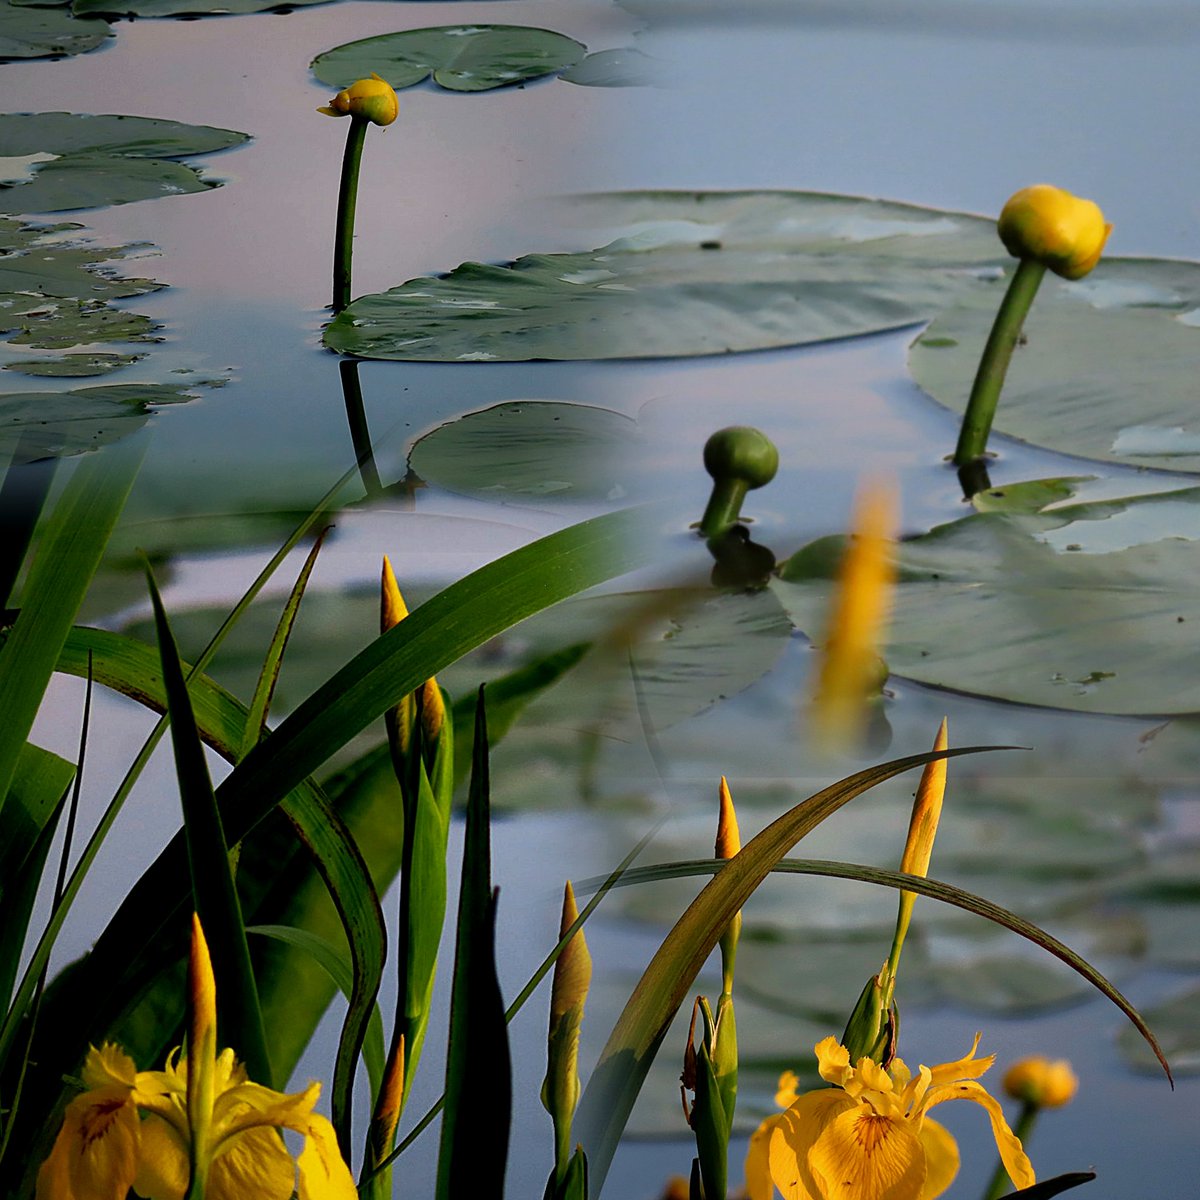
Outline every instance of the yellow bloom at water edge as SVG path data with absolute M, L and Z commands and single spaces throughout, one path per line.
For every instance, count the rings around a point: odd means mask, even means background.
M 1080 279 L 1096 266 L 1112 228 L 1095 203 L 1048 184 L 1037 184 L 1018 191 L 1005 204 L 998 221 L 998 233 L 1007 250 L 1016 257 L 1040 262 L 1052 271 L 1068 279 Z
M 137 1072 L 134 1062 L 114 1044 L 90 1049 L 82 1075 L 88 1090 L 71 1101 L 49 1157 L 38 1172 L 36 1200 L 123 1200 L 130 1188 L 146 1200 L 184 1200 L 194 1166 L 198 1178 L 205 1179 L 205 1200 L 289 1200 L 298 1187 L 300 1200 L 357 1200 L 357 1191 L 328 1120 L 312 1111 L 321 1089 L 317 1082 L 290 1096 L 250 1082 L 231 1050 L 213 1052 L 215 992 L 207 949 L 198 920 L 194 922 L 190 983 L 194 1000 L 191 1033 L 197 1048 L 190 1059 L 172 1053 L 163 1071 Z M 295 1161 L 277 1131 L 288 1128 L 304 1136 L 304 1147 Z
M 1067 1060 L 1051 1061 L 1043 1057 L 1036 1056 L 1021 1060 L 1012 1066 L 1004 1076 L 1003 1085 L 1008 1095 L 1027 1104 L 1042 1108 L 1054 1108 L 1063 1106 L 1072 1100 L 1078 1088 L 1078 1080 Z
M 852 1067 L 847 1050 L 830 1036 L 815 1046 L 821 1078 L 836 1086 L 804 1093 L 781 1115 L 767 1119 L 752 1138 L 746 1164 L 747 1189 L 751 1200 L 770 1200 L 772 1185 L 788 1200 L 932 1200 L 948 1188 L 958 1170 L 959 1155 L 953 1136 L 926 1115 L 931 1107 L 949 1100 L 968 1098 L 987 1110 L 1003 1164 L 1018 1188 L 1032 1185 L 1036 1177 L 1020 1143 L 1006 1123 L 1000 1106 L 976 1080 L 992 1065 L 993 1058 L 974 1059 L 979 1037 L 965 1058 L 931 1068 L 920 1066 L 915 1077 L 898 1057 L 887 1070 L 865 1057 Z
M 396 120 L 398 113 L 398 99 L 394 88 L 373 71 L 369 78 L 358 80 L 348 88 L 337 93 L 327 106 L 320 107 L 318 111 L 326 115 L 337 117 L 349 115 L 367 120 L 379 126 L 387 126 Z

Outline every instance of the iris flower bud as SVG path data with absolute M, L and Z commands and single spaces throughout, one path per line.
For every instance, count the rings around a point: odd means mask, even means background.
M 359 80 L 336 95 L 327 106 L 319 107 L 318 112 L 338 118 L 347 115 L 367 120 L 379 126 L 386 126 L 394 122 L 398 114 L 398 99 L 395 91 L 389 83 L 373 72 L 369 78 Z
M 1018 191 L 1005 204 L 998 221 L 998 233 L 1007 250 L 1017 258 L 1035 260 L 1062 277 L 1073 280 L 1087 275 L 1096 265 L 1112 228 L 1095 203 L 1048 184 L 1037 184 Z

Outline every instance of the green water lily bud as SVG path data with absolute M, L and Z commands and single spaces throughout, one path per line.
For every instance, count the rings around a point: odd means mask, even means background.
M 747 492 L 765 485 L 773 479 L 778 470 L 779 460 L 777 448 L 765 434 L 751 427 L 735 426 L 716 431 L 708 440 L 703 451 L 704 467 L 714 479 L 713 491 L 700 524 L 700 534 L 709 539 L 716 537 L 738 521 L 742 502 Z

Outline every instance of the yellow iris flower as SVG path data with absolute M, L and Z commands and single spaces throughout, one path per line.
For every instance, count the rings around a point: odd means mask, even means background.
M 287 1095 L 250 1082 L 231 1050 L 214 1053 L 215 995 L 207 949 L 197 920 L 193 930 L 192 989 L 194 999 L 193 1040 L 198 1048 L 191 1062 L 173 1053 L 163 1071 L 138 1072 L 132 1059 L 114 1044 L 90 1048 L 82 1073 L 87 1090 L 69 1103 L 60 1132 L 37 1178 L 36 1200 L 123 1200 L 130 1188 L 146 1200 L 181 1200 L 188 1193 L 194 1157 L 197 1176 L 205 1180 L 205 1200 L 289 1200 L 298 1185 L 300 1200 L 357 1200 L 357 1191 L 328 1119 L 312 1111 L 321 1089 L 314 1081 L 303 1092 Z M 305 1137 L 302 1153 L 294 1161 L 278 1131 L 288 1128 Z
M 831 1036 L 815 1046 L 821 1077 L 835 1086 L 801 1094 L 781 1115 L 766 1119 L 752 1137 L 745 1165 L 749 1200 L 769 1200 L 775 1186 L 786 1200 L 932 1200 L 947 1189 L 958 1171 L 959 1155 L 953 1136 L 927 1115 L 929 1108 L 948 1100 L 971 1099 L 987 1111 L 1003 1164 L 1018 1189 L 1032 1185 L 1036 1177 L 1017 1137 L 1010 1130 L 998 1102 L 975 1080 L 991 1066 L 994 1058 L 975 1059 L 979 1036 L 965 1058 L 930 1068 L 921 1065 L 914 1076 L 899 1057 L 886 1069 L 867 1057 L 851 1066 L 848 1051 Z M 780 1102 L 787 1102 L 794 1094 L 795 1076 L 781 1080 Z

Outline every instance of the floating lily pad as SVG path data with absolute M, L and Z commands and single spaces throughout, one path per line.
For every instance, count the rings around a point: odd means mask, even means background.
M 112 16 L 161 17 L 185 15 L 210 15 L 249 14 L 285 8 L 295 8 L 329 2 L 327 0 L 236 0 L 136 0 L 73 0 L 72 9 L 75 14 L 100 14 Z
M 662 76 L 664 64 L 634 48 L 615 48 L 589 54 L 577 64 L 561 73 L 560 79 L 582 86 L 603 87 L 651 86 Z
M 328 326 L 324 344 L 335 350 L 370 358 L 437 361 L 503 361 L 631 358 L 712 354 L 809 343 L 893 329 L 928 319 L 995 272 L 1002 253 L 989 220 L 880 201 L 797 192 L 708 193 L 652 192 L 581 198 L 580 217 L 624 235 L 598 251 L 526 256 L 506 267 L 466 263 L 444 277 L 418 279 L 354 302 Z
M 93 377 L 105 375 L 137 361 L 144 356 L 125 354 L 103 353 L 78 353 L 49 358 L 8 362 L 3 365 L 3 369 L 31 376 L 42 377 Z
M 1200 596 L 1194 584 L 1200 569 L 1200 488 L 1124 500 L 1075 505 L 1042 514 L 982 513 L 937 528 L 898 547 L 900 578 L 885 656 L 893 673 L 931 685 L 1018 702 L 1094 713 L 1171 714 L 1200 711 L 1200 680 L 1193 668 L 1196 633 L 1200 625 Z M 842 539 L 823 539 L 794 554 L 773 586 L 789 614 L 806 632 L 822 629 Z
M 77 55 L 94 49 L 114 35 L 106 22 L 94 19 L 79 19 L 58 8 L 21 7 L 8 2 L 0 6 L 0 59 L 23 59 Z
M 0 190 L 0 211 L 11 213 L 44 213 L 121 204 L 156 197 L 198 192 L 218 185 L 175 158 L 215 152 L 245 142 L 248 136 L 234 131 L 134 116 L 58 113 L 0 114 L 0 157 L 52 156 L 33 165 L 30 179 Z
M 319 80 L 339 90 L 374 71 L 398 89 L 413 86 L 430 77 L 441 87 L 458 92 L 476 92 L 519 84 L 556 73 L 581 61 L 587 47 L 565 35 L 540 28 L 509 25 L 455 25 L 403 31 L 347 43 L 318 55 L 310 65 Z
M 145 383 L 141 385 L 106 385 L 61 392 L 33 392 L 0 396 L 0 454 L 15 454 L 17 462 L 76 454 L 120 439 L 135 431 L 145 423 L 154 407 L 183 402 L 193 397 L 186 389 Z
M 409 455 L 409 467 L 425 481 L 459 493 L 496 499 L 552 496 L 573 499 L 620 499 L 630 495 L 638 424 L 630 418 L 608 409 L 553 402 L 513 402 L 473 413 L 441 426 L 417 441 Z
M 1095 476 L 1069 476 L 1020 482 L 976 493 L 971 498 L 972 507 L 981 512 L 1013 512 L 1038 513 L 1053 504 L 1065 502 L 1073 497 L 1077 490 L 1075 485 L 1092 480 Z
M 1023 339 L 1015 350 L 994 424 L 995 431 L 1061 452 L 1111 462 L 1178 471 L 1200 472 L 1200 416 L 1196 416 L 1196 380 L 1200 365 L 1200 263 L 1130 259 L 1103 261 L 1092 276 L 1072 284 L 1048 275 L 1025 322 Z M 914 378 L 936 401 L 957 412 L 963 412 L 980 355 L 1006 284 L 998 280 L 991 289 L 976 291 L 939 315 L 911 348 L 910 365 Z

